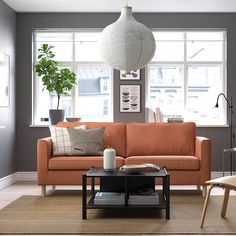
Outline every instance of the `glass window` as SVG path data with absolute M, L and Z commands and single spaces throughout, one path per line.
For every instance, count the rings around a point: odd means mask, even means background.
M 221 106 L 218 110 L 214 107 L 216 102 L 217 95 L 222 92 L 225 93 L 226 75 L 226 31 L 196 31 L 192 31 L 154 32 L 157 48 L 156 54 L 148 66 L 148 85 L 147 106 L 154 111 L 158 108 L 163 112 L 165 122 L 170 117 L 183 117 L 185 121 L 193 121 L 200 125 L 225 125 L 227 121 L 225 106 Z
M 43 31 L 34 31 L 34 66 L 37 62 L 37 51 L 44 42 L 54 46 L 54 51 L 56 55 L 55 60 L 59 61 L 59 67 L 69 68 L 77 74 L 78 81 L 70 95 L 61 97 L 60 102 L 60 108 L 65 109 L 65 117 L 81 117 L 83 121 L 113 121 L 112 106 L 112 69 L 106 66 L 101 62 L 100 55 L 98 48 L 98 41 L 100 33 L 96 32 L 62 32 L 64 31 L 55 32 L 47 30 Z M 38 78 L 34 72 L 33 105 L 33 124 L 45 124 L 44 118 L 48 118 L 48 109 L 56 109 L 57 97 L 55 93 L 50 93 L 46 90 L 43 90 L 42 82 L 40 78 Z

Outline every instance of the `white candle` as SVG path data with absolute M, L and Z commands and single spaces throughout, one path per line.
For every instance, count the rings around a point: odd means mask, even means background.
M 116 167 L 116 161 L 115 159 L 116 155 L 116 151 L 112 148 L 108 148 L 104 150 L 103 155 L 103 167 L 105 171 L 114 171 Z

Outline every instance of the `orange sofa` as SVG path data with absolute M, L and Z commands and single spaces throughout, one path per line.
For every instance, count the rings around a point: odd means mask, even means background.
M 104 145 L 113 147 L 116 151 L 116 165 L 118 168 L 126 164 L 131 164 L 152 163 L 161 166 L 165 165 L 171 177 L 171 185 L 204 185 L 206 180 L 210 180 L 211 166 L 211 141 L 203 137 L 196 137 L 196 124 L 191 122 L 177 123 L 131 123 L 87 122 L 61 122 L 56 125 L 59 127 L 73 127 L 85 124 L 88 128 L 105 127 L 104 140 Z M 39 139 L 37 145 L 37 162 L 38 184 L 42 186 L 42 195 L 46 195 L 46 185 L 81 185 L 82 181 L 82 174 L 89 170 L 91 166 L 103 167 L 103 156 L 52 156 L 52 142 L 50 137 Z

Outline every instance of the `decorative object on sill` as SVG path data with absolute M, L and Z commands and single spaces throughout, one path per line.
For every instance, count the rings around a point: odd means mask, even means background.
M 172 123 L 180 123 L 184 122 L 184 118 L 180 116 L 172 116 L 174 117 L 169 117 L 167 120 L 167 122 Z
M 9 92 L 10 82 L 10 56 L 4 53 L 0 52 L 0 76 L 1 74 L 0 81 L 0 85 L 1 83 L 0 90 L 0 107 L 8 107 L 10 102 L 10 96 Z
M 126 5 L 122 9 L 121 14 L 117 21 L 106 27 L 102 32 L 100 40 L 100 44 L 101 54 L 104 62 L 110 66 L 115 69 L 120 70 L 123 75 L 127 75 L 135 73 L 138 69 L 142 68 L 151 60 L 155 53 L 156 47 L 155 43 L 155 39 L 151 31 L 147 27 L 140 23 L 136 21 L 132 14 L 132 7 Z
M 47 117 L 41 117 L 40 120 L 42 122 L 49 122 L 49 118 Z
M 116 158 L 116 153 L 115 149 L 114 149 L 110 147 L 108 148 L 106 148 L 103 153 L 103 167 L 105 171 L 114 171 L 116 168 L 116 161 L 115 156 Z
M 120 112 L 140 112 L 140 85 L 120 85 Z
M 156 117 L 156 122 L 164 122 L 164 118 L 163 114 L 158 106 L 156 109 L 155 119 Z
M 44 89 L 48 90 L 50 94 L 51 93 L 55 93 L 57 96 L 57 106 L 56 110 L 54 109 L 50 110 L 49 114 L 51 123 L 53 126 L 59 122 L 64 120 L 64 110 L 59 110 L 60 100 L 61 96 L 69 95 L 69 93 L 72 89 L 76 83 L 76 74 L 67 68 L 63 68 L 59 69 L 57 61 L 53 60 L 55 53 L 51 50 L 54 46 L 46 44 L 42 44 L 38 51 L 38 58 L 39 62 L 35 65 L 35 69 L 36 73 L 42 80 Z
M 230 115 L 229 118 L 230 137 L 230 147 L 231 149 L 234 148 L 234 141 L 235 135 L 233 131 L 233 116 L 234 112 L 233 109 L 232 96 L 230 96 L 230 102 L 224 93 L 220 93 L 219 95 L 218 93 L 216 104 L 215 103 L 215 108 L 218 108 L 219 106 L 218 101 L 219 103 L 219 97 L 222 96 L 223 96 L 227 103 Z M 230 171 L 232 176 L 233 169 L 235 168 L 234 157 L 233 158 L 234 153 L 232 151 L 230 154 Z
M 82 118 L 72 117 L 67 117 L 66 120 L 68 122 L 79 122 L 81 119 Z
M 137 70 L 136 72 L 128 74 L 122 74 L 120 71 L 120 80 L 140 80 L 140 70 Z

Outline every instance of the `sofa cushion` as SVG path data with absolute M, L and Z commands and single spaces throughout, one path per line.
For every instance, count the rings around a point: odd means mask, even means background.
M 147 163 L 151 163 L 157 165 L 161 168 L 162 166 L 166 166 L 167 170 L 199 170 L 200 168 L 200 161 L 197 157 L 193 156 L 182 156 L 184 155 L 178 156 L 172 155 L 170 156 L 135 156 L 127 157 L 125 160 L 125 165 L 142 164 Z
M 137 156 L 160 155 L 194 155 L 195 144 L 196 132 L 196 127 L 195 123 L 191 122 L 187 122 L 183 123 L 171 123 L 149 124 L 142 123 L 127 124 L 127 156 Z
M 91 129 L 81 130 L 83 129 L 77 129 L 72 127 L 68 127 L 70 128 L 67 128 L 69 133 L 72 145 L 72 155 L 103 155 L 104 145 L 104 140 L 103 142 L 104 136 L 104 132 L 105 128 L 103 127 Z
M 49 126 L 49 129 L 50 131 L 53 144 L 53 154 L 54 156 L 59 155 L 71 155 L 72 150 L 72 146 L 71 141 L 67 128 L 53 126 Z M 80 125 L 82 126 L 75 127 L 75 129 L 86 129 L 86 126 L 84 125 Z
M 101 167 L 102 169 L 103 165 L 103 156 L 79 156 L 81 157 L 75 156 L 69 156 L 71 157 L 65 156 L 58 156 L 49 159 L 49 170 L 88 170 L 92 167 L 90 166 Z M 116 167 L 118 168 L 124 165 L 124 158 L 120 157 L 121 156 L 116 156 Z
M 126 124 L 124 123 L 101 122 L 60 122 L 56 125 L 59 127 L 73 127 L 81 125 L 85 125 L 88 129 L 92 128 L 105 127 L 104 140 L 104 147 L 109 146 L 109 147 L 113 147 L 116 151 L 117 155 L 120 156 L 125 157 L 126 155 Z

